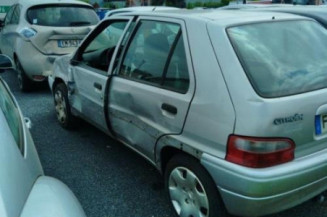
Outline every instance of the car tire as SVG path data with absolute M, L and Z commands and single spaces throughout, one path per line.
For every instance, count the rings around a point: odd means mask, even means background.
M 169 161 L 165 170 L 165 189 L 172 206 L 177 216 L 186 217 L 225 217 L 229 216 L 221 199 L 216 186 L 210 175 L 200 163 L 194 158 L 185 154 L 178 154 Z
M 32 82 L 27 76 L 21 64 L 18 59 L 15 62 L 16 66 L 17 76 L 18 80 L 19 88 L 22 92 L 26 92 L 30 91 L 32 86 Z
M 60 83 L 55 86 L 53 94 L 56 113 L 57 118 L 60 124 L 63 128 L 70 129 L 74 128 L 76 123 L 76 119 L 77 118 L 72 115 L 70 105 L 68 99 L 68 93 L 66 85 L 64 83 Z

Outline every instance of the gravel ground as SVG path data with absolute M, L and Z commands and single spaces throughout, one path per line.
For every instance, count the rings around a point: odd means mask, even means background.
M 44 87 L 29 93 L 21 93 L 18 89 L 15 71 L 7 71 L 1 75 L 7 82 L 15 96 L 25 116 L 30 118 L 33 124 L 31 131 L 46 175 L 52 176 L 61 180 L 69 186 L 80 201 L 88 217 L 172 217 L 173 213 L 165 194 L 161 181 L 162 177 L 146 160 L 90 125 L 82 121 L 77 130 L 67 131 L 60 127 L 56 120 L 52 97 L 48 88 Z M 268 217 L 327 217 L 327 202 L 321 204 L 311 200 L 304 204 Z

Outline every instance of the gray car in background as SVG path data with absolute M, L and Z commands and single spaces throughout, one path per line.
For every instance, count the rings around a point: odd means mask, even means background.
M 65 1 L 55 0 L 19 0 L 11 8 L 8 12 L 2 25 L 2 30 L 0 33 L 0 48 L 1 53 L 6 54 L 14 60 L 18 76 L 19 84 L 22 91 L 30 90 L 33 86 L 33 82 L 41 82 L 45 80 L 51 71 L 52 65 L 56 57 L 73 52 L 83 39 L 99 20 L 93 8 L 88 4 L 79 1 L 69 0 Z
M 0 177 L 0 217 L 35 217 L 39 216 L 46 217 L 86 217 L 86 216 L 78 200 L 69 188 L 59 180 L 44 175 L 42 167 L 29 130 L 31 123 L 28 118 L 24 118 L 20 109 L 16 101 L 5 82 L 0 78 Z M 0 54 L 0 72 L 13 67 L 10 59 L 6 56 Z
M 313 19 L 285 13 L 249 11 L 197 10 L 180 10 L 173 12 L 133 12 L 128 14 L 113 16 L 101 22 L 88 36 L 74 53 L 55 59 L 53 75 L 49 77 L 49 84 L 54 96 L 55 109 L 59 123 L 66 128 L 73 127 L 77 117 L 83 118 L 138 153 L 153 164 L 164 175 L 165 187 L 172 205 L 178 216 L 187 217 L 224 217 L 229 213 L 240 216 L 261 216 L 281 211 L 299 204 L 324 192 L 327 188 L 327 30 Z

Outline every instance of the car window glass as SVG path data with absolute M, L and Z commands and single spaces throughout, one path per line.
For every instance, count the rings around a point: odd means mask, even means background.
M 117 69 L 117 66 L 121 58 L 123 51 L 124 47 L 125 47 L 132 32 L 135 27 L 135 23 L 136 24 L 133 20 L 128 27 L 128 29 L 127 29 L 125 34 L 124 35 L 118 51 L 117 53 L 113 67 L 113 68 L 114 73 Z
M 127 23 L 127 21 L 118 21 L 113 23 L 112 23 L 101 31 L 89 44 L 86 48 L 82 54 L 82 62 L 91 67 L 99 69 L 103 71 L 107 71 L 109 66 L 110 61 L 116 46 L 122 34 Z
M 4 23 L 5 23 L 5 25 L 11 24 L 10 23 L 13 13 L 14 9 L 15 9 L 16 5 L 13 5 L 9 10 L 6 15 Z
M 66 27 L 71 26 L 83 26 L 96 25 L 99 20 L 95 12 L 92 8 L 83 6 L 73 5 L 68 5 L 53 5 L 39 6 L 30 8 L 27 12 L 27 19 L 30 24 L 46 26 Z
M 119 74 L 124 77 L 140 80 L 157 85 L 161 85 L 163 80 L 163 74 L 170 50 L 180 28 L 180 26 L 176 24 L 156 21 L 150 21 L 146 20 L 140 22 L 136 32 L 130 44 L 122 62 L 122 65 Z
M 184 45 L 183 37 L 181 35 L 178 40 L 177 44 L 172 56 L 164 79 L 163 86 L 168 87 L 166 88 L 171 89 L 182 93 L 186 93 L 188 89 L 189 85 L 189 73 L 187 65 L 186 56 Z
M 302 93 L 327 87 L 327 78 L 326 74 L 327 70 L 327 52 L 327 42 L 325 39 L 327 36 L 327 30 L 317 23 L 312 21 L 306 21 L 286 21 L 280 22 L 251 24 L 229 28 L 227 31 L 237 54 L 248 77 L 252 85 L 259 95 L 266 97 L 278 97 Z M 267 35 L 274 40 L 267 40 Z
M 6 119 L 13 136 L 15 140 L 17 145 L 23 154 L 24 141 L 23 140 L 23 128 L 19 111 L 3 83 L 0 80 L 0 108 L 2 111 Z
M 18 5 L 13 12 L 12 18 L 10 22 L 10 24 L 18 24 L 19 22 L 20 11 L 20 7 Z

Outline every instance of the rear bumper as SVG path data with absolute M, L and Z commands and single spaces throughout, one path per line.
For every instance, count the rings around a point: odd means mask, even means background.
M 203 155 L 201 162 L 211 175 L 216 183 L 223 200 L 227 209 L 231 214 L 243 216 L 260 216 L 278 212 L 295 206 L 319 194 L 327 189 L 327 150 L 323 150 L 312 155 L 295 160 L 289 163 L 284 164 L 268 168 L 260 169 L 247 168 L 234 164 L 230 163 L 223 159 L 217 158 L 207 154 Z
M 31 80 L 36 81 L 42 81 L 41 77 L 39 76 L 44 76 L 44 81 L 51 73 L 52 75 L 52 69 L 55 59 L 62 55 L 46 55 L 42 53 L 31 44 L 33 43 L 27 42 L 22 42 L 23 44 L 20 48 L 19 52 L 15 52 L 23 68 L 25 73 Z M 37 77 L 38 79 L 35 78 Z
M 48 81 L 49 87 L 52 93 L 53 93 L 53 87 L 54 81 L 55 81 L 53 76 L 51 75 L 48 76 Z

